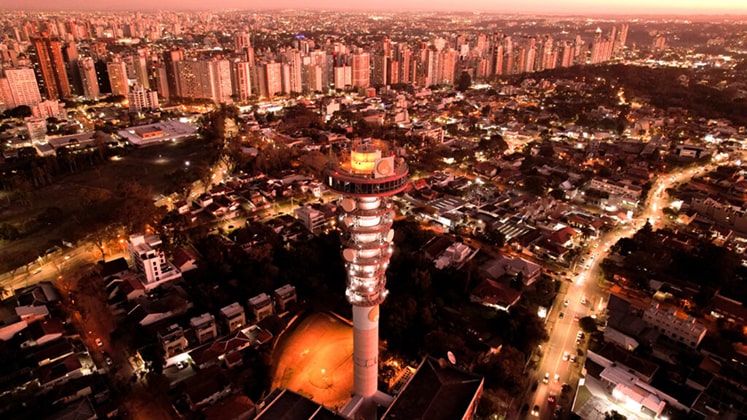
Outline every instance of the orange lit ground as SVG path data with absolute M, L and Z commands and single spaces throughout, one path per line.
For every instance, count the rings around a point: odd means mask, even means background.
M 272 373 L 273 381 L 272 388 L 286 388 L 305 396 L 331 409 L 340 408 L 349 401 L 353 391 L 353 365 L 352 361 L 353 343 L 352 327 L 329 315 L 322 313 L 315 313 L 305 318 L 291 331 L 282 337 L 275 351 L 274 364 Z

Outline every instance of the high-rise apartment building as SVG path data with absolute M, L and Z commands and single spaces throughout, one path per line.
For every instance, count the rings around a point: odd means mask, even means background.
M 348 86 L 352 86 L 352 70 L 350 66 L 338 66 L 334 68 L 334 77 L 333 81 L 335 89 L 344 89 Z
M 234 35 L 235 52 L 240 53 L 251 47 L 250 35 L 245 32 L 239 32 Z
M 138 55 L 133 57 L 132 56 L 135 76 L 136 82 L 142 86 L 146 89 L 151 89 L 148 68 L 148 62 L 147 58 L 143 55 Z
M 8 108 L 12 108 L 23 105 L 32 107 L 38 105 L 41 101 L 41 97 L 34 71 L 30 68 L 19 68 L 15 69 L 4 69 L 5 77 L 0 80 L 7 87 L 3 90 L 3 100 Z
M 132 112 L 140 112 L 149 109 L 157 109 L 159 105 L 158 95 L 156 91 L 149 90 L 138 84 L 131 89 L 128 95 L 129 111 Z
M 293 49 L 283 52 L 283 64 L 288 68 L 283 70 L 283 91 L 287 93 L 292 93 L 299 94 L 303 91 L 302 80 L 302 59 L 300 51 Z
M 215 103 L 228 103 L 232 102 L 232 96 L 233 92 L 231 74 L 231 64 L 229 60 L 225 59 L 214 59 L 209 62 L 209 70 L 213 85 L 213 92 L 211 98 Z
M 66 99 L 71 97 L 71 89 L 62 52 L 62 43 L 58 37 L 49 37 L 46 33 L 41 36 L 33 38 L 32 43 L 34 46 L 43 84 L 42 90 L 47 99 Z
M 173 98 L 182 96 L 178 89 L 177 76 L 177 70 L 176 63 L 180 61 L 184 60 L 184 49 L 176 49 L 174 50 L 163 52 L 164 69 L 165 68 L 168 92 L 162 92 L 161 95 L 166 98 Z
M 267 98 L 271 98 L 283 92 L 282 73 L 282 65 L 278 62 L 268 62 L 270 63 L 265 63 L 259 66 L 258 76 L 259 82 L 259 88 L 260 96 L 263 96 Z
M 107 63 L 107 71 L 111 89 L 111 93 L 116 96 L 119 95 L 126 97 L 129 92 L 129 88 L 127 72 L 126 63 L 120 60 Z
M 241 61 L 233 63 L 233 81 L 232 86 L 235 97 L 241 102 L 247 101 L 252 94 L 252 82 L 251 77 L 252 71 L 252 67 L 251 63 L 244 61 Z
M 71 88 L 71 93 L 75 95 L 81 95 L 83 94 L 81 78 L 78 65 L 79 57 L 76 45 L 74 41 L 64 42 L 62 48 L 62 52 Z
M 95 65 L 94 60 L 89 57 L 81 58 L 78 63 L 81 80 L 83 95 L 86 99 L 96 99 L 100 94 Z
M 352 80 L 351 83 L 353 87 L 370 87 L 370 57 L 369 53 L 360 50 L 351 56 L 351 62 Z

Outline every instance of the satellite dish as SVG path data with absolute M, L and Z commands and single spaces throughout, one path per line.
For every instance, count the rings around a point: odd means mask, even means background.
M 349 213 L 356 209 L 356 204 L 354 199 L 348 198 L 346 198 L 341 201 L 341 206 L 345 212 Z
M 345 261 L 349 262 L 353 262 L 355 259 L 356 255 L 356 251 L 352 249 L 348 248 L 347 248 L 345 249 L 344 249 L 342 254 Z
M 452 365 L 456 365 L 456 358 L 454 354 L 450 351 L 447 352 L 447 357 L 449 361 Z

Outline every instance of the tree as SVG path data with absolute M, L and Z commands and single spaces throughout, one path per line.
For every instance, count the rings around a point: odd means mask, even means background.
M 300 160 L 301 166 L 305 171 L 313 174 L 317 176 L 317 178 L 321 179 L 321 175 L 325 165 L 329 162 L 329 158 L 324 154 L 318 151 L 312 151 L 302 155 L 299 160 Z
M 484 151 L 491 154 L 496 153 L 502 153 L 508 149 L 508 145 L 500 134 L 492 134 L 489 139 L 484 139 L 480 141 L 480 148 Z
M 543 195 L 545 191 L 546 178 L 540 175 L 530 175 L 525 178 L 525 189 L 529 192 L 536 195 Z
M 457 82 L 457 90 L 462 91 L 462 92 L 468 90 L 471 86 L 472 82 L 471 77 L 466 71 L 462 71 Z
M 4 116 L 6 118 L 16 118 L 21 119 L 32 116 L 32 112 L 30 107 L 26 105 L 22 105 L 5 111 Z
M 144 231 L 147 225 L 154 225 L 156 220 L 160 220 L 165 214 L 165 210 L 156 208 L 153 201 L 153 195 L 149 187 L 134 181 L 127 181 L 121 183 L 117 186 L 117 190 L 119 198 L 115 212 L 118 221 L 124 225 L 128 232 L 140 232 Z
M 579 320 L 579 326 L 583 331 L 587 333 L 591 333 L 597 331 L 597 325 L 596 320 L 590 317 L 591 316 L 587 316 L 580 319 Z
M 475 371 L 483 375 L 485 379 L 486 388 L 493 389 L 502 388 L 512 394 L 518 394 L 524 387 L 527 379 L 524 373 L 524 364 L 525 366 L 524 354 L 515 348 L 509 345 L 504 345 L 499 353 L 495 354 L 491 354 L 479 362 L 475 367 Z
M 625 420 L 628 418 L 627 417 L 621 414 L 616 411 L 612 410 L 613 411 L 607 412 L 605 414 L 604 420 Z

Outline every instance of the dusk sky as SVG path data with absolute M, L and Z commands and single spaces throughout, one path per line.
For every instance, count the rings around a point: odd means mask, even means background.
M 92 1 L 88 0 L 0 0 L 0 9 L 69 10 L 148 10 L 161 9 L 186 10 L 184 9 L 201 10 L 207 9 L 216 10 L 229 8 L 250 9 L 302 8 L 311 9 L 356 10 L 471 10 L 518 13 L 587 14 L 697 14 L 747 14 L 747 0 L 609 0 L 605 1 L 591 0 L 526 0 L 521 2 L 502 0 L 412 0 L 405 2 L 398 0 L 381 0 L 374 2 L 357 2 L 338 0 L 157 0 Z

